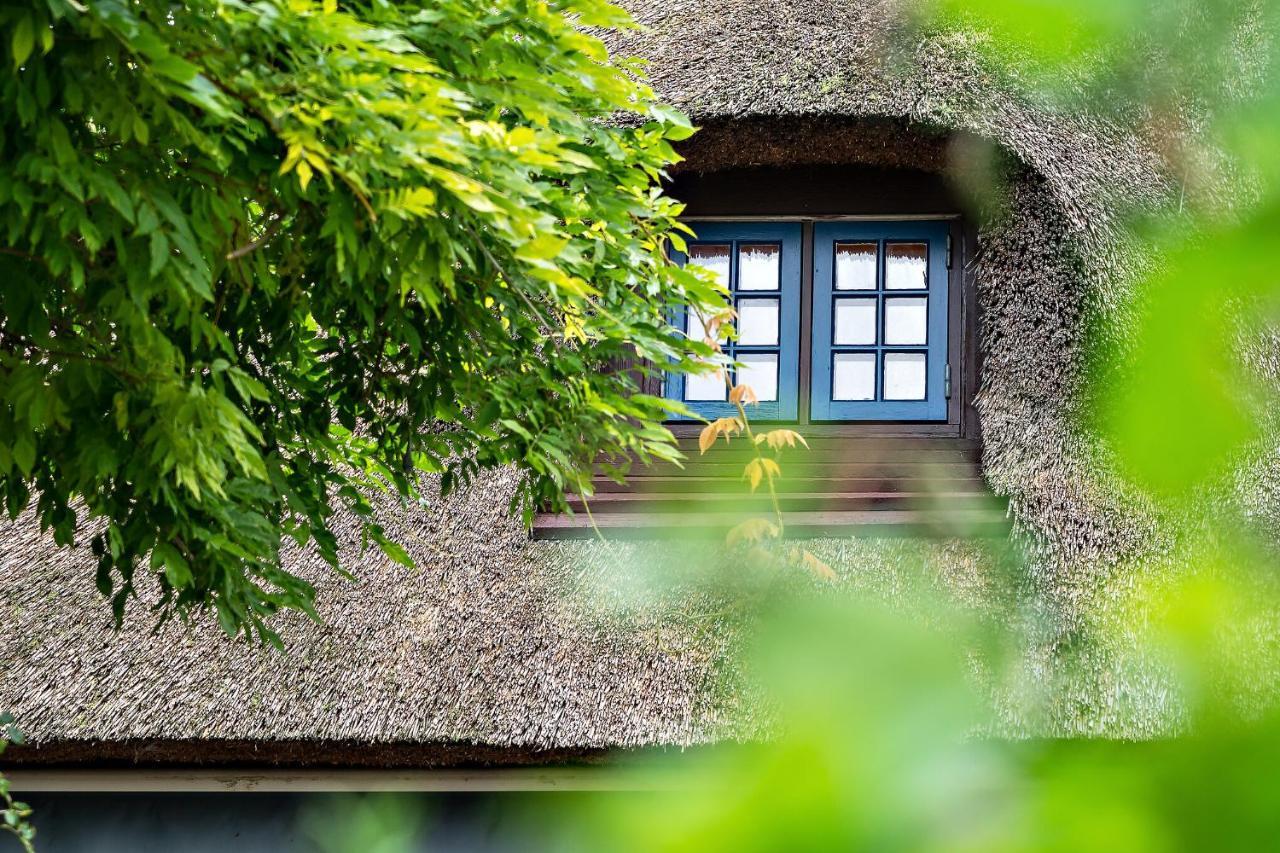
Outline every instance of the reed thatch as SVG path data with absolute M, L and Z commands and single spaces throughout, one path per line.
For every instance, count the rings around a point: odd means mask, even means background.
M 694 561 L 660 546 L 533 542 L 505 509 L 514 474 L 500 471 L 450 501 L 406 508 L 383 504 L 386 527 L 420 564 L 413 572 L 346 544 L 355 584 L 336 578 L 309 554 L 295 554 L 294 568 L 317 580 L 322 626 L 286 619 L 288 657 L 227 642 L 212 627 L 169 625 L 155 635 L 140 603 L 118 636 L 94 587 L 91 556 L 56 548 L 24 519 L 5 529 L 0 561 L 6 584 L 0 594 L 0 707 L 15 712 L 33 746 L 12 756 L 27 761 L 115 760 L 425 763 L 563 758 L 615 747 L 688 744 L 760 735 L 768 718 L 733 665 L 736 630 L 715 588 L 688 581 L 657 600 L 631 594 L 654 566 L 678 569 Z M 1155 207 L 1170 193 L 1155 149 L 1138 134 L 1100 118 L 1033 103 L 976 58 L 977 34 L 910 35 L 893 0 L 628 0 L 646 31 L 614 38 L 615 50 L 646 56 L 657 89 L 707 127 L 685 147 L 687 170 L 806 163 L 870 163 L 960 173 L 987 147 L 999 154 L 1011 179 L 1001 208 L 982 223 L 977 264 L 984 369 L 979 400 L 986 477 L 1010 502 L 1033 555 L 1030 586 L 1053 618 L 1027 659 L 1030 670 L 1044 669 L 1084 602 L 1096 602 L 1119 565 L 1163 547 L 1157 528 L 1105 473 L 1098 443 L 1076 426 L 1088 314 L 1118 304 L 1137 262 L 1125 249 L 1120 214 L 1131 206 Z M 985 555 L 962 543 L 847 540 L 815 545 L 853 584 L 892 596 L 904 565 L 923 566 L 944 587 L 983 607 Z M 1154 683 L 1107 679 L 1100 659 L 1084 705 L 1069 695 L 1042 720 L 1008 719 L 1012 730 L 1145 734 L 1167 725 Z

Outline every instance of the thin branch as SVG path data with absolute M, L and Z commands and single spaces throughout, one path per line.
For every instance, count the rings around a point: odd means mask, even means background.
M 244 246 L 233 250 L 226 255 L 226 260 L 230 261 L 239 259 L 253 252 L 265 244 L 277 233 L 283 222 L 283 216 L 279 216 L 272 220 L 260 236 Z
M 0 254 L 8 255 L 32 262 L 38 263 L 48 269 L 47 261 L 43 258 L 20 250 L 8 247 L 0 247 Z
M 600 529 L 591 511 L 588 500 L 585 494 L 580 494 L 584 510 L 589 520 L 589 522 L 598 540 L 607 547 L 608 541 Z
M 765 458 L 760 445 L 756 442 L 749 418 L 740 397 L 734 401 L 733 394 L 734 385 L 727 369 L 722 368 L 721 372 L 730 398 L 736 407 L 745 437 L 751 446 L 756 460 L 762 462 Z M 777 538 L 781 539 L 785 529 L 785 523 L 773 477 L 762 464 L 778 529 Z M 707 319 L 701 309 L 694 307 L 694 313 L 703 329 L 707 329 Z M 715 351 L 723 353 L 723 349 L 718 340 L 712 339 L 711 344 Z
M 760 446 L 756 441 L 743 404 L 740 399 L 734 402 L 743 425 L 745 438 L 752 446 L 756 459 L 762 462 L 765 458 Z M 785 527 L 783 515 L 772 475 L 763 467 L 774 513 L 777 520 L 778 530 L 778 539 L 782 538 Z M 732 383 L 728 380 L 726 371 L 726 384 L 730 386 L 730 392 L 732 392 Z

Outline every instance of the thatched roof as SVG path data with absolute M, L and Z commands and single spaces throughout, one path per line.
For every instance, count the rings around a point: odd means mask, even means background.
M 420 565 L 412 571 L 346 541 L 342 554 L 359 580 L 344 582 L 314 557 L 296 555 L 291 567 L 316 580 L 322 627 L 293 616 L 283 620 L 288 654 L 225 639 L 211 620 L 191 627 L 171 623 L 156 634 L 144 601 L 132 606 L 121 634 L 111 632 L 109 611 L 93 586 L 93 556 L 86 551 L 54 550 L 25 518 L 3 529 L 0 650 L 0 707 L 14 711 L 33 746 L 6 752 L 5 761 L 53 762 L 416 765 L 478 764 L 587 759 L 615 747 L 685 746 L 732 738 L 754 738 L 767 731 L 767 708 L 753 698 L 734 661 L 742 609 L 725 578 L 742 579 L 741 566 L 724 566 L 725 576 L 701 570 L 715 561 L 714 544 L 535 542 L 504 510 L 516 480 L 504 471 L 447 500 L 402 508 L 388 498 L 378 508 L 388 530 Z M 890 597 L 924 564 L 972 600 L 980 600 L 982 551 L 976 546 L 934 541 L 887 540 L 818 543 L 816 549 L 865 593 Z M 799 576 L 769 582 L 809 582 Z
M 560 757 L 617 746 L 678 745 L 759 734 L 766 727 L 733 665 L 733 621 L 713 591 L 684 586 L 656 603 L 628 604 L 622 589 L 649 570 L 641 555 L 681 568 L 686 554 L 579 543 L 535 543 L 505 511 L 513 475 L 499 472 L 447 503 L 406 509 L 383 505 L 384 524 L 421 566 L 414 572 L 346 546 L 357 583 L 341 581 L 308 555 L 296 554 L 294 568 L 317 580 L 323 627 L 287 619 L 288 657 L 227 642 L 210 625 L 167 627 L 153 637 L 144 607 L 134 607 L 120 636 L 109 631 L 109 610 L 93 588 L 93 559 L 85 552 L 58 550 L 25 519 L 4 529 L 0 555 L 0 709 L 12 709 L 32 740 L 26 761 L 102 758 L 418 762 Z M 894 2 L 815 0 L 627 0 L 648 32 L 617 39 L 616 48 L 649 56 L 656 87 L 709 128 L 689 146 L 694 170 L 783 162 L 931 162 L 945 169 L 948 145 L 915 147 L 914 139 L 963 133 L 993 142 L 1021 164 L 1009 193 L 1007 217 L 982 224 L 977 279 L 983 309 L 981 414 L 986 477 L 1004 495 L 1036 546 L 1036 592 L 1067 615 L 1053 629 L 1067 633 L 1077 604 L 1100 597 L 1108 566 L 1158 546 L 1153 530 L 1119 488 L 1095 472 L 1094 444 L 1071 421 L 1080 384 L 1086 301 L 1111 302 L 1123 279 L 1117 211 L 1129 204 L 1155 204 L 1165 191 L 1158 159 L 1138 137 L 1095 117 L 1063 114 L 1017 95 L 1016 81 L 998 80 L 973 56 L 976 35 L 903 36 Z M 927 562 L 949 588 L 981 592 L 981 562 L 959 544 L 830 540 L 814 546 L 855 584 L 891 590 L 903 555 Z M 1121 719 L 1114 707 L 1141 707 L 1144 687 L 1099 677 L 1086 703 L 1069 700 L 1047 722 L 1055 732 L 1156 729 L 1159 714 Z M 1057 634 L 1029 654 L 1029 667 L 1040 667 Z
M 592 605 L 592 566 L 551 543 L 531 543 L 519 522 L 504 513 L 515 476 L 504 472 L 447 502 L 403 508 L 388 500 L 381 504 L 383 523 L 420 566 L 410 571 L 347 540 L 342 555 L 359 580 L 345 583 L 312 555 L 297 554 L 290 567 L 317 581 L 323 628 L 298 618 L 286 619 L 287 655 L 226 640 L 214 624 L 170 625 L 154 636 L 144 601 L 132 608 L 121 635 L 111 633 L 109 610 L 93 587 L 93 558 L 87 551 L 54 550 L 26 518 L 5 530 L 0 569 L 7 581 L 0 595 L 1 706 L 14 711 L 33 743 L 51 750 L 44 757 L 126 754 L 197 761 L 206 751 L 195 742 L 258 744 L 239 760 L 320 759 L 345 745 L 432 744 L 441 750 L 423 761 L 487 760 L 495 747 L 571 751 L 622 745 L 699 742 L 725 734 L 726 714 L 707 686 L 717 641 L 694 646 L 662 629 L 662 616 L 636 612 L 623 621 Z M 357 762 L 376 760 L 357 749 L 344 753 Z
M 646 56 L 656 90 L 703 122 L 752 116 L 893 117 L 948 131 L 966 131 L 1001 145 L 1043 178 L 1070 224 L 1098 247 L 1112 237 L 1117 210 L 1156 203 L 1166 189 L 1160 160 L 1151 145 L 1100 117 L 1079 113 L 1065 114 L 1020 95 L 1018 81 L 1000 77 L 980 56 L 985 37 L 973 32 L 921 33 L 906 26 L 912 3 L 896 0 L 624 0 L 644 30 L 613 39 L 614 52 Z M 822 148 L 839 149 L 840 139 L 808 140 L 808 156 L 822 158 Z M 739 136 L 734 156 L 748 163 L 759 147 Z

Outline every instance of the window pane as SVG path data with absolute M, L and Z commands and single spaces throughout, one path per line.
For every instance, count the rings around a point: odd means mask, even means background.
M 927 285 L 927 243 L 888 243 L 885 249 L 886 256 L 885 289 L 925 289 Z
M 779 304 L 776 298 L 763 299 L 754 298 L 738 300 L 738 342 L 743 345 L 777 345 L 779 336 Z
M 926 395 L 926 354 L 919 353 L 885 352 L 884 357 L 884 399 L 889 400 L 924 400 Z
M 684 400 L 689 401 L 722 401 L 727 399 L 727 390 L 722 369 L 709 373 L 696 375 L 690 374 L 685 376 L 685 391 Z
M 875 396 L 876 377 L 875 372 L 876 355 L 872 353 L 836 353 L 834 357 L 833 372 L 833 400 L 873 400 Z
M 749 385 L 755 392 L 757 398 L 760 402 L 777 401 L 778 384 L 777 379 L 778 353 L 754 353 L 737 356 L 742 365 L 737 369 L 737 383 Z
M 706 268 L 713 272 L 721 285 L 728 290 L 730 275 L 730 246 L 726 244 L 695 244 L 689 246 L 688 257 L 689 263 L 698 265 Z
M 834 343 L 838 345 L 875 345 L 877 333 L 877 301 L 873 298 L 861 298 L 855 299 L 845 298 L 836 300 L 835 314 Z
M 739 253 L 738 290 L 778 290 L 780 285 L 780 246 L 775 244 L 740 245 Z
M 836 243 L 835 290 L 875 290 L 877 285 L 877 243 Z
M 687 310 L 686 334 L 692 339 L 701 342 L 709 337 L 704 323 L 702 322 L 703 318 L 691 310 Z M 722 324 L 718 334 L 718 338 L 720 342 L 726 341 L 726 332 Z M 709 319 L 711 315 L 707 315 L 705 319 Z
M 927 333 L 928 297 L 914 297 L 910 298 L 885 298 L 885 343 L 891 345 L 923 345 L 927 343 Z

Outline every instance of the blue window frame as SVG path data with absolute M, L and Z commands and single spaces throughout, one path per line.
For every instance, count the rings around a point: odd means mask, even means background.
M 947 354 L 948 280 L 946 263 L 947 223 L 945 222 L 821 222 L 814 225 L 814 254 L 811 415 L 815 421 L 899 420 L 934 421 L 947 420 Z
M 734 383 L 745 382 L 753 387 L 760 398 L 760 405 L 750 408 L 754 420 L 796 420 L 798 411 L 801 227 L 800 223 L 706 222 L 694 224 L 697 238 L 688 244 L 689 253 L 673 253 L 677 263 L 695 262 L 719 273 L 737 312 L 737 340 L 726 342 L 726 352 L 741 366 L 734 369 Z M 690 410 L 705 418 L 735 415 L 737 409 L 728 400 L 722 379 L 669 374 L 665 388 L 669 397 L 683 401 Z M 676 312 L 672 322 L 699 340 L 704 334 L 697 320 L 682 309 Z

